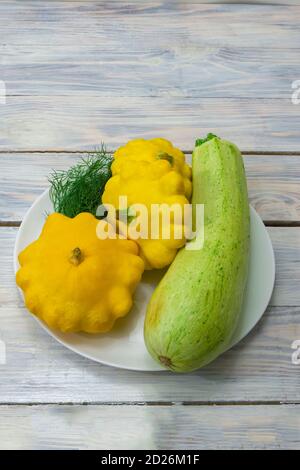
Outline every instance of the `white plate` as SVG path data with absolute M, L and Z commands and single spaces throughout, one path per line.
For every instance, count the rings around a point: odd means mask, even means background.
M 163 271 L 151 271 L 145 273 L 141 282 L 136 291 L 134 308 L 126 318 L 119 320 L 113 331 L 105 335 L 71 334 L 64 334 L 50 329 L 41 321 L 34 317 L 47 332 L 59 342 L 73 351 L 81 355 L 97 362 L 116 367 L 141 371 L 159 371 L 163 368 L 151 358 L 146 349 L 143 338 L 143 324 L 147 304 L 153 291 L 163 274 Z M 251 207 L 251 251 L 249 275 L 243 309 L 238 326 L 235 332 L 231 347 L 245 337 L 261 318 L 269 302 L 273 289 L 275 277 L 275 265 L 273 249 L 267 230 L 255 210 Z M 20 227 L 15 244 L 14 259 L 15 272 L 19 269 L 18 258 L 18 253 L 39 236 L 47 213 L 53 212 L 53 208 L 49 198 L 49 193 L 47 189 L 35 202 L 27 213 Z

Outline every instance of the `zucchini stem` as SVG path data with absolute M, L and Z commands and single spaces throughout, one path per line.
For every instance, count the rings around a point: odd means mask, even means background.
M 219 137 L 214 134 L 210 133 L 208 133 L 206 137 L 201 139 L 201 138 L 196 139 L 195 143 L 195 147 L 199 146 L 208 141 L 214 139 L 212 138 L 217 138 Z

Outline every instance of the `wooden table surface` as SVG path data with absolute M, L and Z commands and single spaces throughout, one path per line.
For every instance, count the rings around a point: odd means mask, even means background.
M 6 103 L 0 101 L 0 341 L 6 345 L 6 363 L 0 366 L 0 448 L 133 448 L 163 449 L 182 448 L 300 448 L 300 366 L 292 363 L 292 343 L 300 338 L 300 105 L 292 102 L 292 83 L 300 78 L 300 6 L 195 4 L 186 2 L 142 2 L 138 3 L 82 1 L 1 1 L 0 6 L 0 84 L 6 88 Z M 273 242 L 276 259 L 276 286 L 267 312 L 254 330 L 239 344 L 203 370 L 185 376 L 168 373 L 141 373 L 115 369 L 94 363 L 67 350 L 46 334 L 24 308 L 15 287 L 12 256 L 18 225 L 34 200 L 47 186 L 47 175 L 52 168 L 65 168 L 103 140 L 111 150 L 133 137 L 165 136 L 189 153 L 196 137 L 204 135 L 211 131 L 236 143 L 244 153 L 251 202 L 263 219 Z

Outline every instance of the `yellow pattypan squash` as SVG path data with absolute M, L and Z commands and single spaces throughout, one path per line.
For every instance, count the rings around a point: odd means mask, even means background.
M 154 162 L 160 159 L 164 159 L 168 161 L 173 169 L 182 175 L 184 187 L 184 193 L 188 200 L 191 196 L 192 189 L 191 178 L 191 168 L 185 161 L 185 155 L 181 150 L 173 146 L 172 143 L 165 139 L 161 138 L 154 138 L 149 140 L 141 139 L 135 139 L 130 141 L 125 145 L 118 148 L 114 155 L 114 160 L 111 167 L 112 175 L 120 173 L 122 164 L 130 160 L 139 161 Z
M 128 143 L 125 147 L 121 147 L 114 155 L 115 160 L 112 165 L 113 175 L 107 183 L 102 198 L 103 205 L 110 204 L 119 209 L 120 196 L 126 196 L 128 209 L 135 204 L 142 204 L 148 208 L 148 236 L 135 239 L 140 247 L 140 255 L 145 262 L 145 269 L 162 268 L 170 264 L 176 255 L 177 250 L 185 244 L 183 217 L 175 220 L 171 218 L 168 228 L 162 224 L 162 213 L 159 217 L 160 227 L 156 238 L 151 237 L 154 222 L 151 216 L 151 208 L 153 204 L 166 204 L 170 206 L 176 204 L 180 206 L 183 214 L 184 206 L 189 204 L 189 198 L 191 194 L 191 176 L 190 169 L 184 160 L 184 154 L 179 150 L 174 148 L 169 142 L 162 139 L 153 139 L 149 141 L 140 139 Z M 169 238 L 162 236 L 162 230 L 170 231 Z M 129 227 L 134 226 L 135 221 L 131 219 Z M 127 237 L 131 237 L 130 230 Z M 121 225 L 121 233 L 123 230 Z
M 134 241 L 122 239 L 99 239 L 96 234 L 98 224 L 108 224 L 104 221 L 98 221 L 92 214 L 82 213 L 71 219 L 61 214 L 55 213 L 48 216 L 39 238 L 24 249 L 19 256 L 20 267 L 16 277 L 17 283 L 23 290 L 27 308 L 35 315 L 51 327 L 66 332 L 85 332 L 89 333 L 108 332 L 113 326 L 116 319 L 127 314 L 131 308 L 133 293 L 141 277 L 144 267 L 144 263 L 138 255 L 138 246 Z

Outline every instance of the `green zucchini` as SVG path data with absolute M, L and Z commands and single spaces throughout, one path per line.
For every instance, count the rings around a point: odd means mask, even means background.
M 196 204 L 204 204 L 204 243 L 202 248 L 195 251 L 182 248 L 165 275 L 155 290 L 148 306 L 144 329 L 144 337 L 147 348 L 153 358 L 168 369 L 179 372 L 188 372 L 199 368 L 209 363 L 229 347 L 241 311 L 248 271 L 250 228 L 249 206 L 243 160 L 239 149 L 231 143 L 210 134 L 206 139 L 196 141 L 192 159 L 193 181 L 193 191 L 192 202 L 194 210 Z

